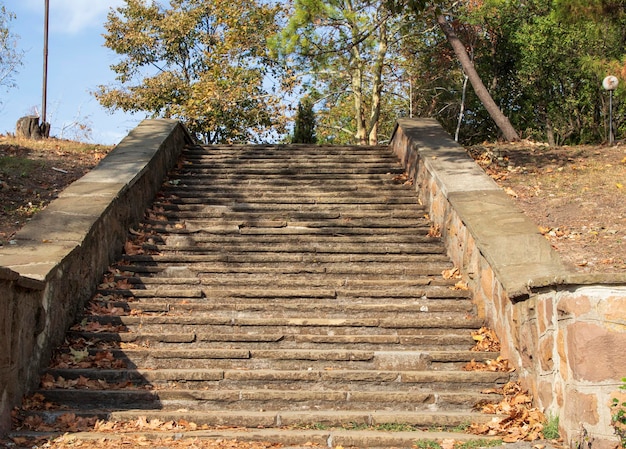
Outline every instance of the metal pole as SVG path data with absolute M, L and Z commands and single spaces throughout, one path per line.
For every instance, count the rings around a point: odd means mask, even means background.
M 609 101 L 609 144 L 612 145 L 613 141 L 612 119 L 612 102 L 613 90 L 609 91 L 610 96 Z
M 42 100 L 42 124 L 45 124 L 47 121 L 46 111 L 47 103 L 47 83 L 48 61 L 48 36 L 49 14 L 49 0 L 45 0 L 44 25 L 44 50 L 43 54 L 44 58 L 43 63 L 43 77 Z

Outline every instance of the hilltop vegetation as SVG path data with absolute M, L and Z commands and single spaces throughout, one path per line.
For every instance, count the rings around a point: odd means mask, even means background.
M 0 136 L 0 216 L 0 246 L 5 245 L 10 241 L 14 233 L 20 228 L 36 213 L 41 210 L 67 186 L 90 170 L 111 150 L 113 146 L 107 146 L 55 139 L 50 139 L 37 141 L 4 136 Z

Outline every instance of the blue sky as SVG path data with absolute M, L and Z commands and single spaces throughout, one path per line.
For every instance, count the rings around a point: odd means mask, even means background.
M 77 121 L 88 124 L 92 128 L 91 142 L 109 144 L 118 143 L 145 115 L 139 114 L 111 113 L 102 108 L 91 93 L 98 85 L 115 83 L 115 76 L 109 67 L 118 60 L 117 55 L 103 46 L 104 25 L 109 8 L 122 5 L 123 0 L 50 0 L 47 119 L 52 124 L 51 135 L 57 137 L 74 138 L 76 133 L 68 126 Z M 19 37 L 18 46 L 24 52 L 23 63 L 15 77 L 17 86 L 7 91 L 0 91 L 0 134 L 13 133 L 16 121 L 22 116 L 31 114 L 34 110 L 41 111 L 43 70 L 43 40 L 44 0 L 0 0 L 6 8 L 17 16 L 10 24 L 11 31 Z

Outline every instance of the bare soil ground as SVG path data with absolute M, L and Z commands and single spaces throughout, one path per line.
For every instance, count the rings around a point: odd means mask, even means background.
M 484 169 L 512 198 L 526 215 L 536 223 L 540 230 L 567 262 L 580 272 L 626 273 L 626 145 L 600 146 L 550 147 L 532 142 L 526 141 L 514 144 L 490 143 L 469 147 L 468 152 Z M 41 210 L 68 185 L 91 170 L 113 147 L 51 139 L 39 142 L 0 136 L 0 246 L 8 244 L 15 233 L 36 213 Z
M 36 213 L 41 210 L 66 187 L 92 169 L 113 147 L 64 140 L 50 139 L 38 141 L 8 137 L 0 135 L 0 247 L 7 244 L 16 232 Z
M 512 198 L 525 214 L 537 224 L 540 230 L 566 262 L 580 272 L 609 273 L 626 273 L 626 145 L 606 146 L 574 146 L 552 147 L 527 141 L 513 144 L 484 144 L 468 148 L 468 152 L 484 169 Z

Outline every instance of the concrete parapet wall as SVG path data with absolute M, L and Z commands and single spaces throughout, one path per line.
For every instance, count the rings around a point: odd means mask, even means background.
M 566 267 L 535 225 L 516 207 L 512 201 L 443 130 L 436 121 L 428 119 L 403 119 L 398 122 L 391 144 L 393 150 L 403 162 L 414 182 L 422 204 L 428 205 L 430 217 L 440 230 L 449 254 L 466 279 L 473 293 L 478 310 L 502 340 L 502 354 L 516 366 L 520 380 L 533 394 L 536 404 L 547 413 L 559 417 L 561 433 L 572 446 L 580 441 L 582 430 L 586 431 L 593 447 L 610 448 L 619 444 L 611 426 L 610 401 L 626 373 L 626 275 L 577 275 Z
M 61 343 L 68 327 L 93 293 L 109 265 L 120 255 L 130 227 L 141 219 L 147 205 L 152 201 L 168 171 L 176 164 L 182 148 L 193 141 L 183 126 L 173 120 L 146 120 L 131 132 L 89 173 L 72 184 L 15 235 L 16 244 L 0 249 L 0 433 L 9 429 L 11 410 L 28 390 L 37 386 L 40 372 L 47 364 L 53 348 Z

